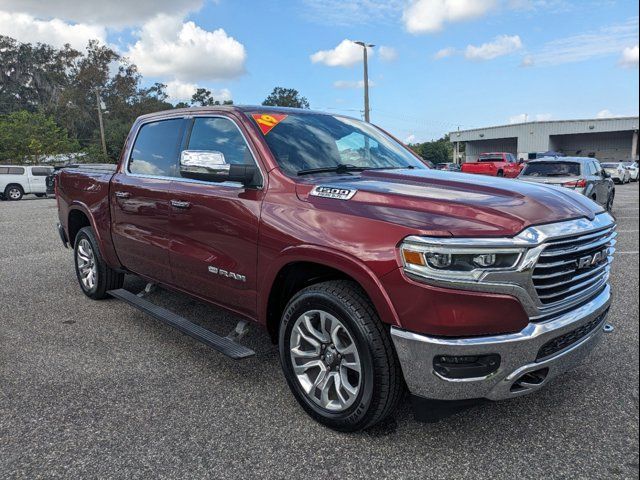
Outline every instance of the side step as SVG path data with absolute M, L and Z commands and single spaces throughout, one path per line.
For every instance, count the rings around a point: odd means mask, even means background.
M 110 295 L 126 302 L 138 309 L 167 324 L 224 354 L 234 359 L 241 359 L 255 355 L 254 351 L 244 346 L 239 344 L 228 338 L 220 336 L 160 306 L 154 304 L 125 289 L 116 289 L 106 292 Z

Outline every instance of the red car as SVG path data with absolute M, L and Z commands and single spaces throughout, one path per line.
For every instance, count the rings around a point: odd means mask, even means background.
M 241 342 L 249 324 L 264 327 L 278 347 L 284 375 L 294 396 L 309 415 L 331 428 L 348 432 L 367 428 L 392 415 L 406 387 L 417 400 L 510 399 L 536 390 L 583 360 L 599 339 L 612 301 L 608 278 L 616 236 L 614 219 L 594 202 L 569 190 L 535 184 L 502 182 L 429 169 L 416 155 L 378 127 L 353 118 L 295 109 L 232 106 L 179 109 L 139 117 L 128 136 L 118 165 L 107 171 L 103 165 L 60 169 L 55 180 L 62 243 L 72 247 L 78 283 L 83 293 L 91 299 L 117 298 L 237 360 L 255 353 Z M 152 302 L 156 285 L 235 313 L 240 322 L 227 336 L 221 336 Z M 143 293 L 123 289 L 125 274 L 137 275 L 149 282 Z
M 514 154 L 503 152 L 495 152 L 491 153 L 483 153 L 479 155 L 477 162 L 469 162 L 462 165 L 461 171 L 465 173 L 477 174 L 502 177 L 510 178 L 514 178 L 518 176 L 522 170 L 524 162 L 518 162 Z

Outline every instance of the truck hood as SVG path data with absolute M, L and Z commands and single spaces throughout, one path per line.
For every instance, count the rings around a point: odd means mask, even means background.
M 417 229 L 420 234 L 438 236 L 513 236 L 531 225 L 556 222 L 583 217 L 592 219 L 603 209 L 585 197 L 565 188 L 534 184 L 515 180 L 432 170 L 403 170 L 366 171 L 357 176 L 334 176 L 301 180 L 297 185 L 297 194 L 301 200 L 312 203 L 317 208 L 370 218 L 374 221 L 388 222 Z M 356 191 L 350 199 L 344 200 L 310 195 L 315 186 L 327 186 Z

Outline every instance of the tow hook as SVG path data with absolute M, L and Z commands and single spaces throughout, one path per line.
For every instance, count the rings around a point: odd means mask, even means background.
M 613 325 L 609 323 L 606 323 L 603 327 L 603 332 L 606 333 L 612 333 L 614 330 L 615 329 Z

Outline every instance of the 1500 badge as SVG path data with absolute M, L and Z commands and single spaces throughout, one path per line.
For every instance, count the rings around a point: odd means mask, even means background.
M 348 189 L 336 187 L 328 186 L 316 186 L 310 193 L 311 196 L 313 196 L 343 200 L 349 200 L 356 194 L 357 190 L 355 189 Z
M 209 266 L 208 269 L 209 272 L 215 274 L 242 282 L 246 282 L 246 276 L 232 272 L 213 266 Z

